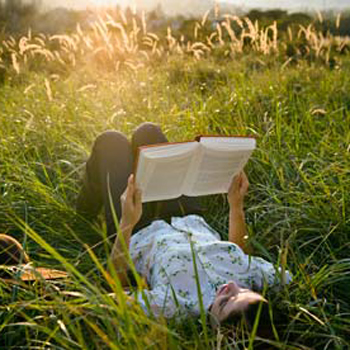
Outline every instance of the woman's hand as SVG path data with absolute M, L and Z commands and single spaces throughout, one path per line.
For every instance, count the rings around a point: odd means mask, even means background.
M 128 184 L 126 189 L 122 195 L 121 198 L 122 214 L 120 226 L 124 227 L 133 227 L 137 224 L 141 217 L 142 213 L 141 190 L 137 188 L 135 181 L 134 175 L 130 175 L 128 180 Z
M 233 178 L 228 192 L 228 201 L 230 205 L 231 208 L 239 208 L 239 209 L 243 208 L 244 197 L 248 191 L 249 183 L 248 179 L 244 171 L 242 171 Z

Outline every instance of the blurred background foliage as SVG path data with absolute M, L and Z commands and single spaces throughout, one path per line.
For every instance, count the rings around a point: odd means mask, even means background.
M 26 33 L 30 27 L 34 32 L 43 32 L 48 34 L 73 31 L 78 23 L 87 25 L 94 13 L 92 10 L 75 10 L 62 7 L 46 11 L 42 11 L 41 0 L 32 0 L 28 1 L 18 0 L 0 0 L 0 29 L 3 34 L 15 34 L 20 35 Z M 334 11 L 329 10 L 325 12 L 290 12 L 286 10 L 276 9 L 266 10 L 252 9 L 243 15 L 247 17 L 253 22 L 258 21 L 263 28 L 272 24 L 276 20 L 280 34 L 287 32 L 288 28 L 301 25 L 306 26 L 310 24 L 314 25 L 316 30 L 335 35 L 345 36 L 350 35 L 350 10 L 344 11 L 340 14 Z M 168 25 L 172 23 L 176 22 L 176 28 L 182 35 L 191 35 L 192 31 L 191 24 L 196 22 L 198 19 L 187 16 L 177 15 L 173 17 L 165 15 L 160 3 L 152 10 L 147 13 L 147 22 L 150 26 L 149 29 L 157 33 L 166 32 Z M 127 19 L 136 16 L 129 6 L 123 11 Z M 214 16 L 214 13 L 209 20 L 209 25 L 215 23 L 220 15 L 220 7 Z M 120 11 L 122 7 L 118 6 L 109 9 Z

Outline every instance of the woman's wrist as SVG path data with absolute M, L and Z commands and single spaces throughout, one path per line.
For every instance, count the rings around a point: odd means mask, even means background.
M 128 250 L 131 234 L 134 226 L 129 223 L 121 221 L 119 227 L 118 233 L 116 236 L 112 250 L 112 255 L 114 259 L 123 256 Z
M 120 222 L 120 223 L 119 227 L 122 232 L 127 231 L 132 231 L 134 228 L 136 224 L 133 223 L 127 220 L 125 220 L 122 218 Z
M 230 210 L 231 212 L 235 212 L 239 213 L 244 212 L 244 202 L 242 201 L 233 201 L 231 202 L 230 203 Z

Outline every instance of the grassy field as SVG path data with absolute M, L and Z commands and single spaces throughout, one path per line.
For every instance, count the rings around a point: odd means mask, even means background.
M 337 54 L 331 61 L 329 51 L 321 49 L 313 56 L 289 58 L 272 50 L 275 44 L 283 50 L 283 42 L 266 41 L 266 53 L 251 45 L 248 53 L 224 44 L 220 45 L 219 34 L 210 54 L 197 46 L 202 53 L 168 51 L 152 49 L 146 61 L 139 62 L 135 57 L 137 52 L 128 52 L 131 61 L 121 60 L 117 68 L 107 64 L 114 61 L 106 50 L 102 66 L 100 60 L 89 61 L 79 49 L 74 49 L 76 63 L 51 60 L 42 63 L 35 54 L 28 57 L 3 45 L 1 65 L 3 80 L 0 92 L 0 230 L 21 240 L 35 263 L 68 269 L 71 276 L 68 281 L 34 285 L 29 287 L 0 285 L 0 343 L 3 349 L 121 349 L 171 348 L 198 349 L 254 348 L 256 344 L 283 349 L 348 349 L 350 336 L 350 308 L 348 287 L 350 282 L 349 238 L 350 162 L 350 56 Z M 293 284 L 270 295 L 284 318 L 275 322 L 280 335 L 269 342 L 250 338 L 238 332 L 234 335 L 224 329 L 216 333 L 197 320 L 190 320 L 184 324 L 146 318 L 136 306 L 128 305 L 117 281 L 111 282 L 105 274 L 105 262 L 110 249 L 106 243 L 93 255 L 84 244 L 84 237 L 104 230 L 103 225 L 86 223 L 75 215 L 74 207 L 82 173 L 94 139 L 101 131 L 114 128 L 131 135 L 133 129 L 145 120 L 160 124 L 172 142 L 191 139 L 198 134 L 251 134 L 257 136 L 258 146 L 247 168 L 251 184 L 246 210 L 251 240 L 257 254 L 277 264 L 281 262 L 294 274 Z M 204 217 L 227 238 L 227 205 L 223 196 L 202 199 L 208 209 Z

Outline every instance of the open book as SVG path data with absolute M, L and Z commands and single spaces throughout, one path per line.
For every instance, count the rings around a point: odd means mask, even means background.
M 197 196 L 224 193 L 228 191 L 232 177 L 242 170 L 256 146 L 256 139 L 252 137 L 203 136 L 192 142 L 168 143 L 140 147 L 136 167 L 136 183 L 142 191 L 142 202 L 147 202 L 177 198 L 182 195 L 191 196 Z

